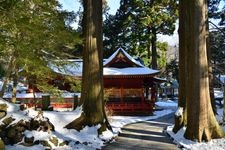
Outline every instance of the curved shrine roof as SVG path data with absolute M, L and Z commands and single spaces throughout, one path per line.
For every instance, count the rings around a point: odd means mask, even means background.
M 152 76 L 157 74 L 161 71 L 151 69 L 145 66 L 138 61 L 136 60 L 132 57 L 125 51 L 121 48 L 120 47 L 117 51 L 112 54 L 109 58 L 104 60 L 103 67 L 103 75 L 106 76 L 126 76 L 135 75 L 133 76 L 140 75 L 152 75 Z M 58 66 L 53 64 L 50 65 L 50 68 L 56 72 L 61 74 L 75 76 L 81 77 L 82 75 L 82 71 L 83 61 L 80 59 L 75 59 L 73 60 L 67 60 L 67 62 L 69 62 L 62 66 Z M 124 67 L 124 65 L 121 67 L 114 67 L 116 63 L 118 65 L 118 62 L 120 62 L 119 64 L 123 64 L 121 63 L 127 64 L 128 67 Z

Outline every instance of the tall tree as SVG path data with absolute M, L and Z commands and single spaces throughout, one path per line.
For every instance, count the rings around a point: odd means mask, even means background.
M 183 108 L 183 112 L 182 116 L 175 116 L 175 125 L 173 131 L 176 132 L 182 127 L 186 124 L 186 103 L 185 96 L 186 92 L 185 88 L 185 84 L 186 72 L 185 74 L 186 63 L 187 57 L 185 57 L 185 52 L 186 54 L 187 48 L 185 42 L 189 40 L 188 37 L 185 37 L 185 25 L 184 21 L 185 7 L 185 2 L 180 0 L 179 5 L 179 54 L 179 97 L 178 106 Z M 207 48 L 207 50 L 208 62 L 212 61 L 213 63 L 215 57 L 217 53 L 213 51 L 218 51 L 219 47 L 223 48 L 219 45 L 223 42 L 218 42 L 223 38 L 218 38 L 218 36 L 216 35 L 222 35 L 220 34 L 213 34 L 218 32 L 214 31 L 210 33 L 210 39 L 209 43 L 207 39 L 207 43 L 210 45 Z M 211 18 L 218 18 L 218 7 L 221 0 L 209 0 L 208 2 L 208 6 L 209 10 L 208 15 Z M 214 101 L 212 89 L 214 88 L 210 88 L 210 91 L 211 103 L 213 107 Z M 219 56 L 218 54 L 218 60 L 224 60 L 220 58 L 219 57 L 223 57 L 224 56 L 220 54 Z M 212 71 L 210 67 L 209 68 L 209 74 L 213 72 L 210 71 Z M 213 110 L 215 114 L 216 110 L 214 106 L 213 109 Z M 211 61 L 210 55 L 212 55 L 212 59 Z M 212 80 L 211 85 L 209 86 L 213 86 Z M 211 77 L 210 80 L 211 80 L 213 79 Z M 221 52 L 220 49 L 219 52 Z M 212 50 L 212 54 L 211 53 Z M 212 73 L 211 76 L 212 77 Z
M 175 28 L 175 22 L 177 18 L 177 0 L 165 0 L 159 1 L 149 0 L 145 1 L 141 0 L 132 1 L 126 0 L 121 0 L 121 5 L 117 12 L 115 16 L 110 16 L 106 19 L 105 24 L 106 24 L 104 32 L 105 36 L 105 41 L 106 49 L 113 49 L 119 46 L 123 46 L 127 48 L 131 54 L 136 55 L 138 54 L 143 56 L 148 57 L 148 65 L 151 66 L 155 69 L 157 68 L 157 59 L 159 56 L 156 51 L 157 47 L 157 34 L 172 34 Z
M 18 71 L 22 69 L 23 76 L 26 77 L 35 76 L 42 81 L 46 78 L 45 82 L 37 82 L 35 83 L 45 84 L 51 77 L 51 71 L 48 65 L 49 61 L 61 58 L 65 58 L 67 55 L 61 50 L 63 45 L 68 47 L 79 41 L 76 37 L 77 33 L 70 28 L 68 22 L 69 24 L 70 20 L 66 18 L 68 13 L 58 10 L 59 5 L 56 0 L 44 1 L 46 0 L 35 1 L 37 0 L 12 1 L 2 0 L 1 3 L 0 12 L 0 17 L 2 21 L 0 24 L 0 33 L 1 41 L 0 39 L 1 56 L 5 63 L 7 67 L 4 84 L 1 93 L 1 98 L 3 95 L 5 86 L 10 77 L 14 77 L 15 84 L 19 75 L 17 75 Z M 46 76 L 47 73 L 50 76 Z
M 71 129 L 81 130 L 85 126 L 91 126 L 101 124 L 101 128 L 99 129 L 99 133 L 106 129 L 106 117 L 104 109 L 103 80 L 103 66 L 102 35 L 102 0 L 84 0 L 83 3 L 84 10 L 83 23 L 83 34 L 84 38 L 83 57 L 83 64 L 82 85 L 81 98 L 80 105 L 82 105 L 83 109 L 81 116 L 64 127 Z
M 179 35 L 179 93 L 178 107 L 182 108 L 183 110 L 181 116 L 175 116 L 175 125 L 173 129 L 173 130 L 175 133 L 186 124 L 186 84 L 187 64 L 187 57 L 185 57 L 187 50 L 187 46 L 186 42 L 188 41 L 188 38 L 185 31 L 187 28 L 185 22 L 185 1 L 180 0 L 179 3 L 179 27 L 178 31 Z
M 185 47 L 187 48 L 186 55 L 185 54 L 187 64 L 185 70 L 186 68 L 186 83 L 185 81 L 186 91 L 185 98 L 187 103 L 186 107 L 187 111 L 187 126 L 186 131 L 184 136 L 188 139 L 202 141 L 208 141 L 214 138 L 219 138 L 224 137 L 224 132 L 220 127 L 213 113 L 212 107 L 210 102 L 209 87 L 209 76 L 208 72 L 207 51 L 206 41 L 207 35 L 207 15 L 208 13 L 207 8 L 207 4 L 205 0 L 184 0 L 185 8 L 185 14 L 183 10 L 182 12 L 184 16 L 183 22 L 185 25 L 185 31 L 184 29 L 185 39 L 187 36 L 189 40 L 185 42 Z

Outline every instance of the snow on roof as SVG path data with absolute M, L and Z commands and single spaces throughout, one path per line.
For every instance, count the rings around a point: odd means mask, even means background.
M 49 65 L 50 67 L 54 72 L 66 75 L 75 76 L 82 76 L 82 74 L 83 60 L 81 59 L 71 59 L 66 61 L 69 62 L 63 65 L 57 65 L 52 63 Z
M 142 75 L 146 75 L 155 74 L 161 72 L 158 70 L 154 70 L 147 67 L 143 65 L 138 61 L 133 58 L 126 52 L 121 48 L 120 48 L 106 60 L 105 58 L 103 64 L 104 66 L 111 62 L 113 58 L 115 58 L 118 53 L 121 52 L 131 61 L 137 65 L 139 67 L 116 68 L 110 67 L 103 67 L 103 75 Z M 57 65 L 51 64 L 49 65 L 51 69 L 55 72 L 66 75 L 77 76 L 82 76 L 83 59 L 69 59 L 67 64 L 61 65 Z
M 168 80 L 165 78 L 154 77 L 155 80 L 157 80 L 165 82 Z
M 159 73 L 159 71 L 158 70 L 154 70 L 147 67 L 134 67 L 122 68 L 104 67 L 103 70 L 103 75 L 146 75 Z M 50 66 L 53 71 L 61 74 L 75 76 L 82 76 L 82 68 L 83 62 L 81 61 L 77 61 L 75 60 L 71 63 L 66 64 L 68 65 L 60 66 L 52 65 Z
M 158 70 L 154 70 L 146 67 L 137 67 L 121 68 L 114 68 L 104 67 L 103 70 L 103 75 L 146 75 L 159 73 L 159 71 Z
M 26 91 L 28 88 L 28 86 L 22 83 L 18 83 L 17 87 L 17 91 L 21 91 L 19 92 Z M 11 91 L 13 88 L 13 83 L 11 80 L 6 86 L 6 90 Z M 3 84 L 3 80 L 0 80 L 0 91 L 2 88 Z
M 138 61 L 136 60 L 127 53 L 124 49 L 120 47 L 121 48 L 119 48 L 104 62 L 103 66 L 105 66 L 109 63 L 116 57 L 119 52 L 125 53 L 123 54 L 130 60 L 137 65 L 141 67 L 146 67 Z

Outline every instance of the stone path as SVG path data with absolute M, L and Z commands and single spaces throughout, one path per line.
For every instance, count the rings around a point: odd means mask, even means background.
M 156 119 L 157 120 L 147 121 L 141 122 L 128 125 L 123 128 L 122 127 L 122 131 L 116 139 L 116 142 L 111 143 L 102 148 L 102 150 L 177 150 L 180 148 L 177 148 L 175 144 L 173 144 L 171 139 L 165 134 L 167 133 L 163 133 L 163 129 L 167 126 L 173 123 L 173 114 L 170 114 L 163 117 Z

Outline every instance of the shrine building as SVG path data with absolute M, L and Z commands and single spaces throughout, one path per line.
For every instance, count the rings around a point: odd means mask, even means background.
M 139 61 L 130 56 L 126 51 L 120 48 L 114 52 L 108 59 L 104 59 L 103 66 L 104 91 L 104 96 L 106 101 L 106 105 L 107 109 L 111 111 L 113 114 L 126 115 L 148 115 L 152 113 L 155 105 L 157 87 L 156 85 L 164 81 L 155 76 L 160 73 L 160 71 L 151 69 L 145 66 Z M 61 68 L 51 65 L 52 70 L 55 72 L 62 75 L 68 75 L 73 76 L 80 79 L 82 78 L 82 73 L 83 59 L 77 59 L 75 60 L 69 60 L 70 63 L 65 66 Z M 64 87 L 63 91 L 68 87 Z M 61 77 L 58 79 L 62 81 Z M 57 79 L 53 81 L 58 82 Z

